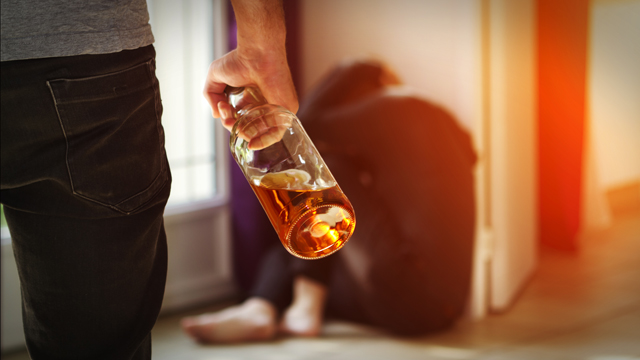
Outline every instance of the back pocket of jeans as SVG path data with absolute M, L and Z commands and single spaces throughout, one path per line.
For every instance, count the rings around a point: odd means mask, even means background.
M 47 82 L 53 96 L 61 127 L 67 142 L 67 153 L 66 160 L 73 193 L 88 200 L 98 203 L 124 213 L 131 213 L 144 206 L 166 185 L 170 177 L 164 147 L 164 134 L 160 119 L 162 111 L 158 85 L 154 69 L 154 61 L 150 61 L 125 70 L 109 74 L 79 79 L 55 79 Z

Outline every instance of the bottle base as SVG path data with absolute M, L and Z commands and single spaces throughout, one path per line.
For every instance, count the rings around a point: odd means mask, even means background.
M 285 246 L 289 252 L 295 256 L 305 259 L 319 259 L 330 255 L 337 251 L 344 246 L 351 236 L 355 228 L 355 218 L 351 211 L 339 205 L 330 204 L 326 204 L 308 210 L 301 214 L 293 223 L 286 237 Z

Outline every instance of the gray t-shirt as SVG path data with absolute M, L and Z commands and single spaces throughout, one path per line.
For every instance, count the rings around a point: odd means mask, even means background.
M 152 44 L 154 40 L 149 23 L 149 16 L 145 0 L 1 0 L 1 60 L 4 61 L 89 54 L 101 54 L 117 52 L 128 49 L 135 49 Z

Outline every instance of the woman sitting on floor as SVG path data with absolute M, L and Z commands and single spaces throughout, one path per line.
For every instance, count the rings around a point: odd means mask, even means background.
M 464 312 L 470 285 L 475 219 L 473 168 L 476 159 L 469 136 L 446 111 L 430 103 L 400 84 L 395 75 L 388 68 L 374 61 L 350 61 L 339 66 L 323 79 L 302 104 L 298 115 L 338 183 L 354 207 L 357 219 L 356 231 L 346 246 L 334 255 L 318 260 L 304 260 L 293 257 L 278 242 L 265 254 L 253 288 L 245 302 L 218 312 L 182 319 L 183 330 L 195 340 L 206 343 L 218 343 L 268 340 L 280 333 L 302 336 L 318 336 L 325 318 L 333 318 L 373 325 L 401 335 L 418 335 L 447 328 Z

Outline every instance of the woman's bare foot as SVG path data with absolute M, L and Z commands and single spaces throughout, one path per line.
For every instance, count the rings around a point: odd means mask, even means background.
M 260 298 L 250 298 L 241 304 L 222 310 L 218 312 L 191 317 L 183 318 L 181 324 L 184 331 L 195 340 L 204 343 L 230 343 L 252 341 L 263 341 L 268 340 L 274 337 L 276 333 L 276 324 L 277 312 L 274 306 L 269 302 Z
M 323 313 L 327 292 L 327 287 L 309 278 L 303 276 L 299 276 L 295 278 L 293 286 L 293 301 L 289 308 L 286 309 L 280 323 L 280 331 L 286 334 L 301 336 L 318 336 L 321 330 L 323 318 Z

